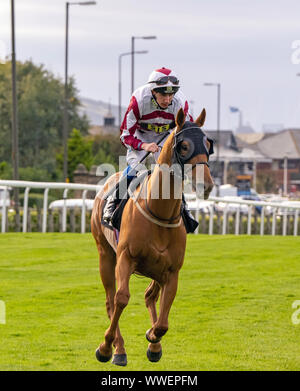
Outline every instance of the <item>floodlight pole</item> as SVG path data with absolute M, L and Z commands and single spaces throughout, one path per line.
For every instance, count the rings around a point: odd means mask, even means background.
M 11 0 L 11 27 L 12 49 L 11 59 L 12 69 L 12 131 L 12 153 L 13 175 L 13 180 L 19 180 L 19 142 L 17 109 L 17 103 L 16 80 L 16 65 L 15 42 L 15 28 L 14 5 L 14 0 Z M 19 204 L 19 190 L 16 186 L 14 189 L 14 199 L 16 215 L 16 226 L 18 232 L 20 227 Z
M 132 36 L 131 39 L 131 94 L 133 93 L 134 89 L 134 56 L 135 52 L 134 41 L 136 39 L 155 39 L 158 37 L 154 36 Z
M 118 105 L 119 123 L 119 128 L 121 125 L 121 111 L 122 89 L 122 75 L 121 77 L 122 69 L 122 61 L 121 61 L 123 56 L 132 55 L 132 52 L 127 52 L 125 53 L 121 53 L 118 58 Z M 135 54 L 145 54 L 149 52 L 144 50 L 142 51 L 135 51 Z
M 69 126 L 68 109 L 69 104 L 68 87 L 68 46 L 69 24 L 69 5 L 78 5 L 82 6 L 87 5 L 94 5 L 97 3 L 94 1 L 87 1 L 85 2 L 66 2 L 66 10 L 65 33 L 65 70 L 64 93 L 64 102 L 63 125 L 63 173 L 64 181 L 67 182 L 68 180 L 68 150 L 67 143 Z
M 219 177 L 219 172 L 220 152 L 220 113 L 221 107 L 220 109 L 221 95 L 221 84 L 219 83 L 204 83 L 204 86 L 216 86 L 217 88 L 217 157 L 216 157 L 218 172 L 218 179 Z M 217 184 L 217 196 L 219 196 L 219 184 Z M 225 169 L 225 161 L 224 163 L 224 171 Z

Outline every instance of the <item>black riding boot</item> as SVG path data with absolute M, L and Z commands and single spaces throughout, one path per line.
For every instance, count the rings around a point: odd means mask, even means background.
M 187 204 L 185 200 L 184 194 L 182 194 L 182 216 L 186 229 L 187 233 L 192 233 L 195 231 L 199 224 L 194 218 L 191 212 L 188 208 Z
M 117 186 L 114 192 L 109 196 L 108 196 L 103 212 L 102 219 L 107 223 L 109 223 L 115 210 L 120 202 L 119 197 L 119 186 Z
M 123 199 L 122 196 L 120 198 L 120 190 L 121 182 L 126 181 L 127 185 L 127 189 L 131 181 L 136 177 L 134 176 L 124 176 L 116 186 L 115 190 L 111 195 L 107 197 L 107 199 L 103 212 L 102 218 L 106 223 L 110 223 L 112 221 L 113 215 L 117 207 Z

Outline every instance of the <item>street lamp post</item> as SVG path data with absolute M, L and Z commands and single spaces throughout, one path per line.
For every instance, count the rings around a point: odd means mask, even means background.
M 131 39 L 131 94 L 133 93 L 134 89 L 134 56 L 135 52 L 134 45 L 134 40 L 137 39 L 155 39 L 158 37 L 154 36 L 132 36 Z
M 123 56 L 131 55 L 133 53 L 129 52 L 127 52 L 119 55 L 118 62 L 118 100 L 119 118 L 119 128 L 121 125 L 121 97 L 122 91 L 121 82 L 122 84 L 121 77 L 121 69 L 122 65 L 121 61 Z M 142 51 L 135 51 L 135 54 L 145 54 L 149 52 L 144 50 Z
M 220 157 L 220 113 L 221 107 L 220 109 L 221 95 L 221 84 L 219 83 L 204 83 L 204 86 L 216 86 L 217 88 L 217 155 L 216 159 L 217 163 L 218 177 L 219 178 Z M 219 194 L 219 184 L 217 184 L 217 197 Z
M 68 105 L 69 101 L 68 92 L 68 42 L 69 20 L 69 5 L 78 5 L 82 6 L 89 5 L 94 5 L 97 3 L 94 1 L 87 1 L 85 2 L 66 2 L 66 19 L 65 28 L 66 26 L 65 35 L 65 71 L 64 94 L 64 104 L 63 137 L 63 171 L 64 181 L 67 181 L 68 177 L 68 156 L 67 143 L 69 123 L 68 112 Z
M 15 29 L 14 6 L 14 0 L 11 0 L 11 23 L 12 53 L 11 57 L 12 71 L 12 104 L 13 108 L 12 113 L 12 156 L 13 172 L 13 176 L 14 180 L 19 180 L 19 153 L 18 132 L 17 109 L 17 104 L 16 81 L 16 66 L 15 43 Z M 19 210 L 19 193 L 18 188 L 14 188 L 14 197 L 16 216 L 16 220 L 17 230 L 19 230 L 20 221 Z

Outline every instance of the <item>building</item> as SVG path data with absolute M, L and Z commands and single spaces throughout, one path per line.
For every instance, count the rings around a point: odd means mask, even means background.
M 241 111 L 239 125 L 235 133 L 231 130 L 205 130 L 206 135 L 215 141 L 215 153 L 210 157 L 212 174 L 217 184 L 223 184 L 228 183 L 235 184 L 236 175 L 251 175 L 252 179 L 252 186 L 256 189 L 257 183 L 257 179 L 268 182 L 267 191 L 281 191 L 285 194 L 292 192 L 300 192 L 300 129 L 285 129 L 277 132 L 271 131 L 263 133 L 256 133 L 249 125 L 242 125 Z M 110 104 L 85 98 L 81 98 L 82 104 L 81 112 L 85 113 L 93 124 L 89 130 L 90 135 L 110 134 L 118 136 L 120 133 L 119 127 L 115 125 L 115 120 L 118 116 L 118 107 Z M 125 112 L 125 108 L 122 108 L 122 116 Z M 218 132 L 220 138 L 218 146 Z
M 120 130 L 118 126 L 115 125 L 115 117 L 112 112 L 110 103 L 109 106 L 105 113 L 103 115 L 103 124 L 101 125 L 92 125 L 89 130 L 89 134 L 93 135 L 93 136 L 109 134 L 117 136 L 120 134 Z
M 118 115 L 118 106 L 114 105 L 110 103 L 106 103 L 102 101 L 98 101 L 82 97 L 80 98 L 81 106 L 79 110 L 81 114 L 85 114 L 91 122 L 91 126 L 88 133 L 94 136 L 102 134 L 108 134 L 119 135 L 120 130 L 117 124 L 116 126 L 115 120 Z M 125 108 L 122 108 L 122 113 L 125 114 Z
M 231 131 L 220 131 L 219 168 L 219 178 L 220 183 L 227 183 L 229 178 L 229 171 L 239 175 L 244 174 L 252 176 L 253 180 L 252 186 L 256 189 L 256 183 L 257 175 L 269 182 L 269 188 L 275 191 L 282 191 L 284 194 L 300 192 L 300 129 L 285 129 L 276 133 L 243 133 L 235 134 Z M 209 136 L 217 141 L 217 131 L 205 131 Z M 211 158 L 214 163 L 217 159 L 217 152 Z M 232 176 L 228 182 L 233 183 Z M 216 176 L 218 176 L 218 174 L 213 172 Z M 215 150 L 217 151 L 217 144 Z
M 286 129 L 274 134 L 269 134 L 259 142 L 257 146 L 261 152 L 272 160 L 271 163 L 261 165 L 259 168 L 261 173 L 267 176 L 270 175 L 275 175 L 275 179 L 278 186 L 282 189 L 284 194 L 300 192 L 300 129 Z
M 241 143 L 237 136 L 230 130 L 223 130 L 219 132 L 220 138 L 220 145 L 218 145 L 218 132 L 214 130 L 208 130 L 204 132 L 215 141 L 214 149 L 215 153 L 210 157 L 211 163 L 211 171 L 213 176 L 219 185 L 228 183 L 235 184 L 237 174 L 238 175 L 251 175 L 253 179 L 253 187 L 256 187 L 257 164 L 270 162 L 271 160 L 254 146 L 245 142 Z

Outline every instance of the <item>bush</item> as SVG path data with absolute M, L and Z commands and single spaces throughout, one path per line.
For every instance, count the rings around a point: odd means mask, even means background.
M 35 207 L 42 208 L 43 206 L 43 202 L 44 196 L 43 194 L 33 193 L 29 193 L 28 202 L 28 207 L 33 208 L 37 208 Z M 48 204 L 57 199 L 55 196 L 48 195 Z M 24 193 L 22 194 L 20 194 L 19 199 L 22 206 L 24 205 Z

